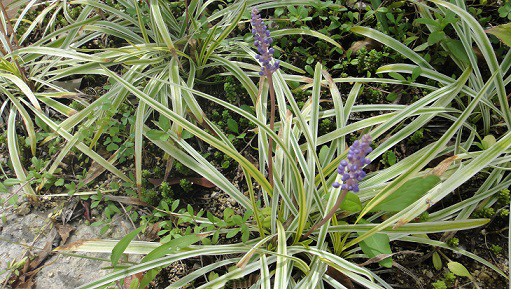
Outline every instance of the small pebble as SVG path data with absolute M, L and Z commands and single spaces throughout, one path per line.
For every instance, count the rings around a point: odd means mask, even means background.
M 486 273 L 484 272 L 481 272 L 478 276 L 479 280 L 483 281 L 487 281 L 488 280 L 492 278 Z
M 20 216 L 24 216 L 30 213 L 30 206 L 28 202 L 24 202 L 26 203 L 23 203 L 15 209 L 15 211 L 16 215 Z
M 427 277 L 431 279 L 432 277 L 433 279 L 434 275 L 431 271 L 427 271 L 426 274 Z

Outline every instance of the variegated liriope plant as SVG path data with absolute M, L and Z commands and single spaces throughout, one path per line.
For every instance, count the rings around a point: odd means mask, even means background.
M 70 122 L 60 123 L 54 119 L 68 119 L 79 112 L 65 103 L 63 99 L 76 101 L 85 107 L 89 104 L 82 94 L 64 87 L 65 83 L 71 81 L 58 81 L 68 77 L 78 78 L 88 73 L 85 68 L 87 64 L 92 65 L 110 62 L 107 58 L 76 51 L 78 47 L 99 36 L 98 32 L 80 30 L 84 26 L 102 18 L 92 15 L 93 7 L 87 7 L 75 13 L 69 13 L 69 5 L 61 1 L 48 1 L 44 4 L 33 1 L 12 1 L 8 6 L 0 5 L 0 56 L 0 97 L 2 104 L 0 111 L 2 118 L 6 120 L 7 142 L 9 153 L 9 158 L 12 168 L 26 195 L 34 199 L 39 188 L 33 185 L 35 176 L 28 173 L 29 169 L 23 166 L 22 155 L 19 148 L 25 141 L 21 136 L 25 137 L 32 157 L 36 157 L 37 146 L 57 137 L 53 134 L 38 144 L 37 132 L 44 130 L 49 134 L 60 129 L 60 136 L 69 142 L 53 160 L 37 173 L 47 179 L 57 170 L 59 165 L 71 148 L 75 147 L 93 160 L 111 169 L 106 160 L 86 146 L 73 135 L 70 129 L 61 130 Z M 23 5 L 16 19 L 9 19 L 6 10 L 18 8 Z M 35 13 L 34 9 L 39 9 L 38 15 L 29 22 L 26 18 L 28 14 Z M 66 27 L 57 19 L 57 15 L 66 14 Z M 48 115 L 54 116 L 53 120 L 49 119 Z
M 488 219 L 469 219 L 470 215 L 479 204 L 491 204 L 495 193 L 510 185 L 511 179 L 506 173 L 511 135 L 508 131 L 498 136 L 496 142 L 482 150 L 475 149 L 474 140 L 480 136 L 474 118 L 483 120 L 486 128 L 495 125 L 511 126 L 511 116 L 505 93 L 511 57 L 509 52 L 502 63 L 498 63 L 487 36 L 476 20 L 465 11 L 463 0 L 454 4 L 435 0 L 436 7 L 417 5 L 422 17 L 432 17 L 431 9 L 438 15 L 452 11 L 460 21 L 451 23 L 458 35 L 456 53 L 450 54 L 462 70 L 457 78 L 452 78 L 435 69 L 420 55 L 397 40 L 370 28 L 354 27 L 351 31 L 373 38 L 398 51 L 413 64 L 395 64 L 380 68 L 379 72 L 414 73 L 437 82 L 437 87 L 403 79 L 375 78 L 331 78 L 321 64 L 317 64 L 312 79 L 293 74 L 285 62 L 269 76 L 259 74 L 259 66 L 235 62 L 244 73 L 239 74 L 233 69 L 228 70 L 242 82 L 247 90 L 257 92 L 254 96 L 255 115 L 210 95 L 193 89 L 183 81 L 158 81 L 172 88 L 218 104 L 256 123 L 259 148 L 259 162 L 257 167 L 241 155 L 214 124 L 210 123 L 213 135 L 153 98 L 150 90 L 142 90 L 108 70 L 103 70 L 123 88 L 168 119 L 177 127 L 185 129 L 231 157 L 242 166 L 249 193 L 247 197 L 173 130 L 166 130 L 169 139 L 151 141 L 181 163 L 207 178 L 254 215 L 246 224 L 252 232 L 247 242 L 218 245 L 200 244 L 201 240 L 209 239 L 219 220 L 180 213 L 175 215 L 190 217 L 204 230 L 199 234 L 187 235 L 164 244 L 138 241 L 132 241 L 139 229 L 121 240 L 89 241 L 64 247 L 59 250 L 111 252 L 114 266 L 122 253 L 147 254 L 140 264 L 118 270 L 81 288 L 99 288 L 119 279 L 141 272 L 149 271 L 141 281 L 145 285 L 159 268 L 183 259 L 208 255 L 225 256 L 216 263 L 206 265 L 167 287 L 176 289 L 196 281 L 196 288 L 221 288 L 229 281 L 257 273 L 260 277 L 253 288 L 321 288 L 325 282 L 337 288 L 345 288 L 327 271 L 335 269 L 366 288 L 393 288 L 374 272 L 353 262 L 353 258 L 372 258 L 383 266 L 399 266 L 391 259 L 390 242 L 395 240 L 430 245 L 458 252 L 483 264 L 506 276 L 501 270 L 487 261 L 465 250 L 449 247 L 442 241 L 429 239 L 428 233 L 449 232 L 477 227 L 487 223 Z M 362 132 L 372 138 L 375 147 L 366 157 L 372 161 L 423 127 L 435 117 L 450 123 L 449 127 L 439 138 L 390 167 L 359 178 L 359 193 L 335 171 L 341 164 L 343 175 L 348 165 L 342 161 L 350 152 L 346 149 L 347 137 Z M 357 105 L 357 99 L 364 82 L 393 83 L 415 87 L 426 92 L 425 96 L 409 105 L 380 104 Z M 418 217 L 481 171 L 489 176 L 473 196 L 432 213 L 427 221 L 417 221 Z M 298 107 L 287 81 L 301 81 L 304 89 L 311 89 L 311 96 L 302 109 Z M 480 48 L 492 75 L 483 78 L 472 52 L 473 44 Z M 274 92 L 279 120 L 271 129 L 267 110 L 268 96 Z M 318 121 L 327 117 L 335 117 L 336 130 L 324 135 L 318 134 Z M 348 123 L 352 113 L 382 111 L 379 115 Z M 246 43 L 237 44 L 253 61 L 261 58 Z M 353 83 L 347 98 L 343 101 L 337 86 Z M 430 160 L 453 154 L 434 169 L 426 168 Z M 321 99 L 328 99 L 334 104 L 332 109 L 320 110 Z M 273 186 L 269 183 L 264 173 L 272 166 Z M 211 271 L 225 272 L 216 278 L 202 278 Z M 220 235 L 240 230 L 235 227 L 219 229 Z M 271 137 L 276 145 L 273 152 L 267 145 Z M 464 49 L 467 58 L 459 59 L 460 49 Z M 465 103 L 457 108 L 449 106 L 454 102 Z M 342 197 L 338 211 L 336 203 Z M 261 3 L 260 9 L 269 7 Z
M 25 172 L 19 152 L 16 148 L 15 125 L 22 117 L 33 155 L 37 147 L 36 135 L 37 125 L 30 118 L 31 113 L 36 115 L 42 125 L 52 135 L 44 139 L 43 144 L 58 137 L 66 141 L 65 145 L 47 165 L 44 173 L 49 176 L 55 173 L 64 158 L 74 149 L 88 157 L 104 170 L 115 175 L 123 181 L 140 189 L 142 185 L 143 140 L 152 141 L 153 137 L 147 138 L 148 124 L 153 125 L 151 116 L 156 110 L 145 101 L 132 103 L 128 98 L 131 92 L 123 83 L 114 80 L 113 70 L 162 106 L 169 108 L 182 118 L 207 129 L 210 125 L 194 93 L 196 85 L 207 83 L 216 76 L 225 77 L 224 73 L 218 73 L 220 67 L 239 81 L 254 104 L 257 100 L 258 88 L 243 69 L 253 69 L 255 65 L 242 62 L 238 59 L 253 57 L 244 52 L 248 48 L 242 41 L 242 37 L 233 35 L 247 10 L 247 1 L 238 1 L 221 10 L 214 1 L 188 1 L 182 10 L 172 9 L 177 4 L 157 0 L 133 2 L 124 0 L 103 2 L 87 0 L 65 1 L 47 1 L 43 8 L 29 26 L 21 28 L 28 14 L 41 5 L 33 1 L 23 0 L 10 4 L 16 8 L 25 3 L 13 26 L 14 31 L 20 32 L 16 42 L 16 34 L 0 35 L 2 43 L 18 43 L 12 47 L 8 46 L 1 52 L 4 59 L 0 65 L 2 94 L 10 101 L 5 107 L 12 107 L 13 111 L 8 121 L 10 130 L 8 136 L 11 159 L 18 179 L 23 183 L 28 183 L 32 179 Z M 118 142 L 118 149 L 107 159 L 96 153 L 95 149 L 108 134 L 109 125 L 119 122 L 122 106 L 137 107 L 132 117 L 136 120 L 127 135 Z M 78 78 L 100 75 L 110 77 L 109 87 L 105 93 L 92 97 L 61 87 L 62 83 L 71 78 Z M 133 179 L 120 169 L 119 157 L 129 145 L 133 145 L 135 170 Z M 275 35 L 283 36 L 307 33 L 341 48 L 336 41 L 316 31 L 310 31 L 300 28 L 274 30 Z M 299 0 L 288 2 L 257 0 L 249 3 L 265 8 L 277 8 L 289 5 L 310 5 L 309 1 Z M 162 115 L 155 124 L 161 130 L 171 129 L 180 136 L 183 127 Z M 83 49 L 84 44 L 110 42 L 115 40 L 118 47 L 100 47 L 96 49 Z M 23 186 L 27 194 L 36 195 L 47 182 L 44 178 L 37 186 Z M 82 109 L 76 109 L 62 102 L 62 97 L 79 103 Z M 173 158 L 166 154 L 168 171 L 173 167 Z M 8 27 L 10 22 L 0 13 L 3 27 Z M 30 45 L 26 43 L 36 36 L 42 36 Z M 54 118 L 46 111 L 56 112 L 58 119 Z M 303 71 L 293 66 L 286 65 L 294 71 Z

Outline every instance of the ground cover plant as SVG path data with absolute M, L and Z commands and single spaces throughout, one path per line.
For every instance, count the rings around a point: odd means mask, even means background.
M 213 256 L 217 259 L 160 288 L 232 288 L 243 279 L 253 288 L 395 288 L 393 283 L 374 268 L 400 268 L 398 244 L 418 244 L 430 251 L 422 257 L 446 274 L 442 280 L 417 281 L 417 287 L 444 288 L 463 278 L 477 287 L 476 277 L 447 253 L 451 251 L 492 269 L 501 280 L 508 280 L 506 269 L 460 247 L 454 233 L 483 226 L 497 219 L 505 225 L 509 214 L 509 159 L 511 115 L 508 100 L 511 58 L 506 35 L 505 8 L 490 16 L 463 1 L 380 2 L 326 1 L 227 1 L 226 5 L 207 1 L 78 1 L 49 2 L 33 11 L 35 0 L 20 10 L 19 19 L 33 12 L 32 24 L 23 27 L 18 19 L 12 28 L 4 15 L 2 37 L 4 50 L 0 78 L 6 113 L 6 140 L 10 163 L 4 165 L 4 187 L 17 183 L 33 201 L 47 195 L 46 189 L 60 187 L 63 195 L 76 195 L 105 211 L 107 219 L 93 223 L 106 229 L 111 215 L 121 213 L 115 202 L 129 196 L 128 215 L 140 226 L 121 240 L 94 240 L 60 246 L 54 251 L 111 252 L 112 273 L 79 288 L 112 288 L 124 277 L 124 288 L 145 288 L 166 267 L 177 261 Z M 182 196 L 196 192 L 197 184 L 203 189 L 216 188 L 235 201 L 235 206 L 216 213 L 187 203 Z M 62 86 L 79 78 L 99 85 L 96 96 L 71 90 Z M 153 242 L 133 240 L 151 229 L 156 223 L 158 240 Z M 123 264 L 121 254 L 145 254 L 138 265 Z M 73 158 L 73 167 L 80 167 L 80 174 L 58 167 L 68 158 Z M 6 193 L 3 204 L 16 204 L 13 193 Z M 413 23 L 403 22 L 409 10 L 416 14 Z M 101 185 L 107 172 L 115 177 L 107 186 Z M 152 213 L 143 215 L 136 207 L 151 207 Z M 487 21 L 502 25 L 485 31 Z M 467 190 L 467 183 L 476 181 L 473 190 Z M 491 251 L 503 251 L 498 244 Z

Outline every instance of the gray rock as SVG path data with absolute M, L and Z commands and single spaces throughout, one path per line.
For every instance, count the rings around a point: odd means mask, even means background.
M 30 213 L 31 209 L 30 208 L 30 204 L 28 202 L 24 202 L 20 204 L 15 210 L 16 215 L 20 216 L 24 216 Z
M 45 263 L 50 265 L 44 267 L 37 275 L 35 279 L 36 289 L 69 288 L 75 288 L 98 279 L 113 271 L 109 269 L 101 269 L 112 265 L 109 261 L 104 261 L 68 256 L 62 254 L 55 255 Z M 100 236 L 100 231 L 101 227 L 94 227 L 83 224 L 78 225 L 73 233 L 67 242 L 68 244 L 76 241 L 101 238 L 105 238 L 119 239 L 123 237 L 133 229 L 132 225 L 126 220 L 120 217 L 114 217 L 110 225 L 110 228 L 104 236 Z M 109 260 L 111 255 L 100 253 L 84 253 L 80 252 L 79 254 L 85 257 L 92 258 L 100 258 Z M 137 256 L 130 256 L 130 261 L 137 261 Z
M 20 260 L 37 235 L 40 233 L 44 223 L 44 218 L 34 214 L 29 214 L 22 218 L 18 217 L 11 213 L 6 216 L 7 222 L 2 224 L 0 227 L 1 234 L 0 235 L 0 273 L 7 269 L 9 263 L 16 259 L 18 261 Z M 35 248 L 42 248 L 44 245 L 44 237 L 38 241 L 34 245 Z M 6 273 L 0 275 L 0 280 L 6 278 L 8 274 Z
M 44 263 L 34 279 L 36 289 L 60 289 L 75 288 L 98 279 L 108 274 L 112 271 L 100 269 L 112 265 L 109 261 L 95 260 L 99 258 L 109 260 L 110 254 L 92 253 L 76 253 L 86 257 L 81 258 L 64 254 L 55 254 L 49 257 Z M 39 233 L 43 234 L 35 244 L 31 252 L 36 253 L 42 249 L 47 240 L 46 234 L 50 232 L 49 226 L 43 227 L 47 222 L 48 211 L 43 213 L 30 213 L 24 216 L 20 217 L 12 213 L 7 216 L 7 223 L 0 225 L 0 272 L 6 270 L 10 262 L 15 259 L 20 260 L 27 249 L 25 245 L 30 245 Z M 116 216 L 112 221 L 106 234 L 102 236 L 99 233 L 102 228 L 89 226 L 80 221 L 69 224 L 75 228 L 71 234 L 66 244 L 81 240 L 96 239 L 120 239 L 134 229 L 130 222 L 122 217 Z M 139 261 L 141 256 L 130 256 L 130 261 Z M 9 273 L 0 274 L 0 281 L 7 277 Z

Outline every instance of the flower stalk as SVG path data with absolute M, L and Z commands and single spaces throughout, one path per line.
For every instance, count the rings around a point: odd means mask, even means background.
M 279 68 L 280 64 L 279 60 L 275 60 L 272 65 L 274 49 L 269 46 L 274 41 L 270 36 L 270 32 L 261 17 L 256 7 L 252 9 L 251 15 L 252 33 L 254 36 L 254 45 L 257 47 L 258 51 L 256 58 L 262 65 L 259 74 L 262 77 L 266 76 L 269 82 L 270 104 L 270 129 L 274 132 L 275 112 L 275 93 L 272 78 L 272 74 Z M 269 137 L 268 150 L 268 181 L 273 188 L 273 163 L 272 159 L 273 139 Z
M 361 140 L 355 141 L 350 148 L 347 155 L 348 161 L 344 160 L 341 161 L 337 169 L 339 175 L 336 181 L 331 185 L 336 189 L 340 188 L 341 192 L 338 197 L 334 205 L 321 221 L 314 225 L 307 233 L 302 236 L 302 239 L 307 238 L 310 234 L 330 220 L 341 205 L 349 191 L 358 192 L 359 190 L 358 182 L 362 180 L 366 175 L 365 171 L 362 170 L 364 166 L 370 163 L 370 159 L 366 158 L 367 154 L 373 150 L 370 146 L 372 140 L 370 135 L 367 134 L 362 136 Z

